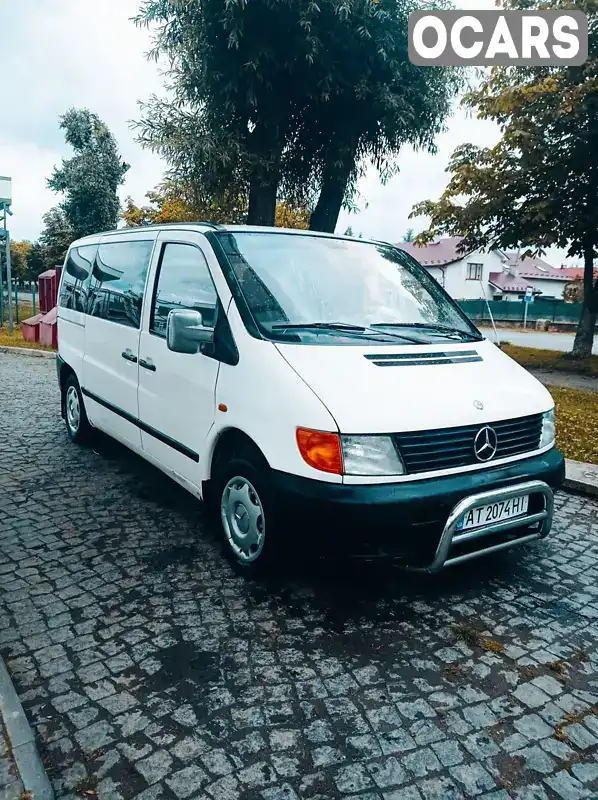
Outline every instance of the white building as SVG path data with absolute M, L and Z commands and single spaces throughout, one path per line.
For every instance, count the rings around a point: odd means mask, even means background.
M 454 299 L 518 300 L 523 298 L 527 288 L 531 287 L 535 295 L 553 299 L 562 299 L 565 286 L 572 280 L 572 270 L 554 268 L 538 257 L 521 259 L 517 253 L 495 250 L 488 252 L 477 250 L 463 254 L 457 250 L 462 237 L 448 237 L 424 246 L 418 246 L 413 243 L 400 242 L 396 245 L 411 255 L 428 270 Z

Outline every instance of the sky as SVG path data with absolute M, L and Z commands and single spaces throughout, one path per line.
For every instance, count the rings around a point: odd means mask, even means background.
M 3 64 L 2 109 L 0 113 L 0 174 L 13 177 L 13 213 L 11 232 L 12 238 L 35 240 L 42 229 L 41 215 L 61 199 L 45 186 L 54 166 L 71 153 L 58 126 L 59 116 L 71 107 L 86 107 L 100 116 L 114 133 L 125 161 L 131 165 L 120 193 L 122 201 L 129 195 L 139 204 L 144 201 L 144 194 L 160 182 L 166 167 L 158 156 L 138 146 L 131 123 L 140 117 L 139 101 L 147 100 L 152 94 L 163 94 L 164 79 L 157 64 L 145 57 L 151 45 L 148 31 L 137 28 L 131 20 L 139 8 L 139 0 L 42 0 L 19 0 L 18 4 L 3 0 L 0 4 L 0 29 L 3 34 Z M 467 141 L 482 146 L 493 146 L 500 134 L 494 123 L 478 120 L 457 107 L 447 123 L 447 130 L 438 137 L 436 155 L 405 149 L 398 159 L 400 172 L 383 187 L 375 170 L 371 169 L 358 186 L 358 214 L 342 213 L 336 232 L 343 232 L 348 226 L 368 237 L 392 241 L 400 241 L 408 228 L 425 229 L 425 219 L 408 220 L 412 206 L 421 200 L 438 198 L 447 182 L 446 167 L 455 146 Z M 463 8 L 493 8 L 493 0 L 460 0 L 455 4 Z M 561 252 L 554 252 L 549 260 L 556 266 L 563 260 Z

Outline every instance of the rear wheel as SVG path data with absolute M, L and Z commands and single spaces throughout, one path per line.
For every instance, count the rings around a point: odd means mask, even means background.
M 271 495 L 266 467 L 258 464 L 258 458 L 248 450 L 233 455 L 227 463 L 221 465 L 217 472 L 215 498 L 225 552 L 236 571 L 247 576 L 258 576 L 270 571 L 279 553 L 279 530 L 277 509 Z
M 64 416 L 68 435 L 72 441 L 78 444 L 83 444 L 90 439 L 92 430 L 87 417 L 81 391 L 77 380 L 74 374 L 71 374 L 66 381 L 64 389 Z

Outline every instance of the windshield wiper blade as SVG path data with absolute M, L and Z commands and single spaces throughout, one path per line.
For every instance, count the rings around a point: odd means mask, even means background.
M 436 332 L 440 334 L 456 336 L 461 339 L 465 338 L 476 341 L 478 337 L 471 333 L 455 328 L 438 324 L 389 322 L 391 323 L 372 323 L 371 328 L 383 328 L 387 327 L 394 328 L 399 328 L 404 327 L 422 329 L 428 331 Z
M 292 323 L 277 323 L 270 326 L 273 330 L 288 329 L 309 329 L 314 328 L 334 330 L 352 330 L 361 332 L 365 332 L 367 330 L 365 327 L 348 323 L 338 322 L 323 322 L 301 323 Z
M 367 335 L 373 334 L 377 336 L 384 335 L 392 337 L 416 344 L 421 344 L 421 340 L 399 333 L 388 333 L 380 330 L 376 330 L 373 326 L 369 327 L 362 326 L 341 322 L 314 322 L 312 323 L 276 323 L 269 326 L 273 330 L 299 330 L 303 329 L 308 330 L 312 329 L 334 331 Z

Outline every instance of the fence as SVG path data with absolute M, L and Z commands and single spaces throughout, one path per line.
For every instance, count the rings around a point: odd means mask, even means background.
M 487 323 L 491 322 L 488 306 L 495 321 L 500 322 L 523 323 L 525 311 L 525 303 L 521 301 L 487 301 L 481 300 L 456 300 L 459 306 L 469 318 L 478 323 Z M 527 322 L 534 322 L 539 319 L 546 319 L 553 323 L 577 323 L 580 317 L 581 309 L 581 303 L 568 303 L 561 300 L 537 299 L 533 302 L 528 304 Z
M 38 287 L 35 281 L 18 284 L 14 280 L 11 291 L 11 295 L 13 310 L 13 323 L 16 325 L 22 321 L 36 314 L 39 309 Z M 3 281 L 2 290 L 3 296 L 0 296 L 0 328 L 8 322 L 8 288 Z

